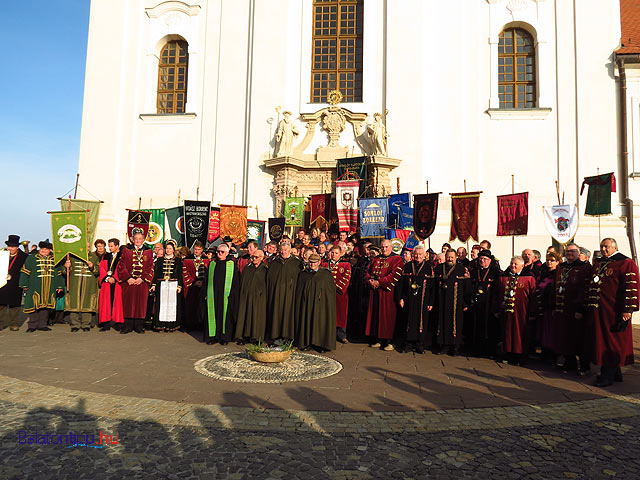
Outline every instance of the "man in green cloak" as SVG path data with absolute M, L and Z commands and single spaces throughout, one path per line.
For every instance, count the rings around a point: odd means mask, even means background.
M 65 312 L 70 312 L 71 332 L 76 332 L 81 329 L 86 332 L 90 331 L 92 314 L 97 312 L 98 304 L 98 288 L 99 260 L 96 252 L 90 252 L 88 256 L 88 263 L 75 257 L 70 257 L 64 264 L 63 276 L 69 272 L 69 286 L 68 291 L 65 297 Z

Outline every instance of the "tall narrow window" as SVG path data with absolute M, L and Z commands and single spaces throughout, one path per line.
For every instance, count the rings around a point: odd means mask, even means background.
M 518 28 L 507 28 L 500 35 L 498 49 L 498 79 L 500 108 L 506 109 L 523 108 L 536 108 L 536 76 L 535 47 L 533 37 L 525 30 Z
M 326 103 L 328 91 L 339 90 L 343 97 L 342 102 L 362 102 L 363 28 L 363 18 L 364 0 L 313 0 L 313 22 L 311 85 L 311 103 Z
M 157 113 L 184 113 L 187 96 L 188 47 L 187 41 L 170 41 L 163 48 L 161 52 L 158 73 Z

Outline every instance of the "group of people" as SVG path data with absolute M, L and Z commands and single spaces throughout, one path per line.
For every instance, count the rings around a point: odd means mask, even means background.
M 11 255 L 7 284 L 0 289 L 0 322 L 17 330 L 20 307 L 29 317 L 27 332 L 47 329 L 48 312 L 63 305 L 69 315 L 72 331 L 89 331 L 94 315 L 102 332 L 115 327 L 121 334 L 145 331 L 145 323 L 156 331 L 202 331 L 205 343 L 252 342 L 279 344 L 290 341 L 300 349 L 333 350 L 338 342 L 360 341 L 387 351 L 424 353 L 427 348 L 437 354 L 486 356 L 522 366 L 535 351 L 565 370 L 585 374 L 593 363 L 602 367 L 596 383 L 604 387 L 622 379 L 620 367 L 633 363 L 632 328 L 628 328 L 632 312 L 638 310 L 638 269 L 634 261 L 618 252 L 616 241 L 608 237 L 601 242 L 599 255 L 590 262 L 590 252 L 570 242 L 561 254 L 550 246 L 543 263 L 539 252 L 529 249 L 512 258 L 504 272 L 491 252 L 489 240 L 473 246 L 468 259 L 465 247 L 455 250 L 445 243 L 440 254 L 419 245 L 396 256 L 388 239 L 379 246 L 343 231 L 331 238 L 302 230 L 292 239 L 285 235 L 278 243 L 269 242 L 263 251 L 256 241 L 249 241 L 239 252 L 227 237 L 216 247 L 207 250 L 197 241 L 190 249 L 178 248 L 173 239 L 149 249 L 142 233 L 135 233 L 132 244 L 121 248 L 118 240 L 98 241 L 87 262 L 71 257 L 55 266 L 49 241 L 41 242 L 36 254 L 28 255 L 19 249 L 19 237 L 13 235 L 5 242 Z

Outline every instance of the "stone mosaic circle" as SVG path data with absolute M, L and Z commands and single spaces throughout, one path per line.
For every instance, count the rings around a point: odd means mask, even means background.
M 249 358 L 246 352 L 238 352 L 215 355 L 198 360 L 194 365 L 195 370 L 202 374 L 216 379 L 236 382 L 251 383 L 280 383 L 306 381 L 323 378 L 334 375 L 341 371 L 343 367 L 341 363 L 331 358 L 294 351 L 287 361 L 279 363 L 261 363 Z

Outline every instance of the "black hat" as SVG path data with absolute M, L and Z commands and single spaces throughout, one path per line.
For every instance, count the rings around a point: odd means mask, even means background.
M 378 253 L 381 253 L 381 249 L 377 246 L 373 245 L 369 247 L 370 252 L 371 251 L 374 251 Z
M 226 243 L 231 242 L 232 242 L 232 241 L 231 237 L 227 236 L 225 236 L 222 240 L 222 242 Z
M 38 247 L 41 248 L 53 249 L 53 246 L 49 239 L 45 239 L 47 240 L 41 241 L 39 242 Z
M 20 237 L 17 235 L 9 235 L 7 240 L 5 242 L 6 246 L 17 247 L 19 246 Z
M 484 249 L 479 252 L 478 257 L 484 256 L 485 257 L 489 257 L 487 258 L 493 259 L 493 257 L 490 250 L 486 249 Z
M 428 248 L 426 252 L 426 253 L 430 254 L 434 254 L 436 253 L 432 248 Z

